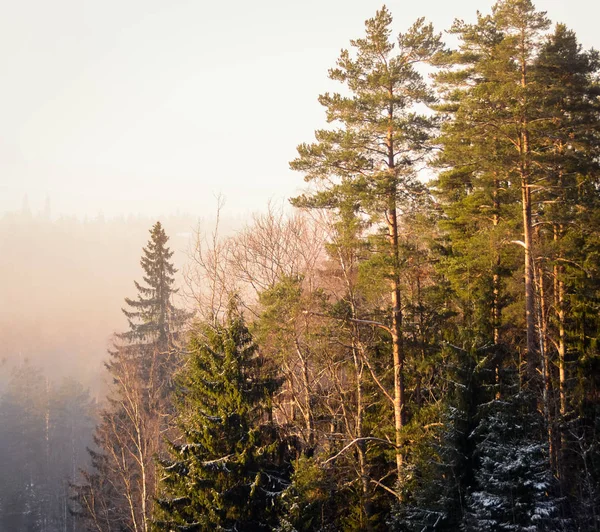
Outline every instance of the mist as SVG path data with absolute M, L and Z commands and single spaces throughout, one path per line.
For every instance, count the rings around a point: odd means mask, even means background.
M 141 281 L 140 255 L 148 240 L 148 230 L 158 218 L 147 216 L 132 216 L 106 219 L 101 216 L 83 219 L 72 217 L 51 218 L 47 211 L 34 215 L 26 208 L 19 212 L 6 214 L 0 218 L 0 335 L 0 387 L 5 385 L 14 369 L 27 361 L 42 370 L 50 380 L 58 381 L 64 377 L 74 378 L 90 389 L 94 396 L 101 400 L 105 382 L 104 364 L 113 333 L 126 330 L 127 322 L 121 311 L 125 297 L 137 297 L 133 280 Z M 190 246 L 199 227 L 211 228 L 215 222 L 209 217 L 200 219 L 191 215 L 170 215 L 159 218 L 169 236 L 182 301 L 185 306 L 183 273 L 186 267 Z M 237 220 L 223 220 L 221 226 L 226 231 L 236 225 Z
M 33 214 L 26 199 L 21 210 L 0 216 L 0 437 L 0 530 L 57 530 L 78 531 L 77 517 L 73 514 L 73 486 L 86 482 L 96 444 L 94 432 L 109 404 L 112 379 L 106 367 L 115 333 L 127 331 L 129 325 L 121 310 L 127 297 L 137 299 L 138 293 L 133 281 L 144 283 L 140 259 L 150 237 L 149 230 L 159 219 L 169 237 L 168 245 L 173 253 L 172 262 L 177 270 L 175 283 L 179 290 L 174 299 L 177 306 L 194 308 L 184 280 L 190 254 L 198 235 L 215 229 L 215 217 L 197 217 L 190 215 L 106 217 L 100 215 L 90 218 L 64 217 L 52 218 L 48 200 L 45 208 Z M 219 228 L 226 233 L 233 231 L 242 219 L 220 218 Z

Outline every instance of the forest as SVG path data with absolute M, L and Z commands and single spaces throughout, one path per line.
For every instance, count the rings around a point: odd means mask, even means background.
M 236 231 L 221 231 L 219 203 L 214 227 L 197 234 L 181 279 L 169 237 L 161 221 L 152 224 L 132 290 L 123 294 L 127 327 L 116 331 L 104 361 L 110 384 L 105 402 L 96 400 L 73 378 L 56 385 L 28 362 L 21 363 L 0 391 L 1 446 L 0 515 L 0 530 L 129 532 L 214 530 L 302 532 L 307 531 L 600 531 L 600 54 L 582 47 L 574 32 L 536 9 L 530 0 L 499 0 L 488 13 L 473 13 L 473 22 L 458 20 L 442 35 L 422 18 L 399 34 L 392 32 L 392 12 L 384 6 L 365 22 L 364 33 L 344 48 L 328 76 L 340 90 L 319 95 L 329 125 L 299 146 L 290 166 L 307 183 L 303 193 L 290 199 L 291 208 L 271 205 Z

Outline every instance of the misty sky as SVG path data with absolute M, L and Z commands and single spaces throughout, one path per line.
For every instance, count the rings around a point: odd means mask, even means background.
M 311 140 L 314 129 L 323 125 L 323 113 L 316 96 L 333 87 L 325 77 L 344 46 L 363 33 L 363 24 L 382 4 L 380 0 L 232 0 L 228 2 L 169 0 L 1 0 L 0 35 L 0 68 L 2 72 L 0 110 L 0 212 L 18 210 L 26 193 L 33 211 L 42 210 L 47 193 L 51 197 L 53 214 L 95 215 L 101 212 L 108 216 L 129 213 L 157 214 L 179 211 L 201 216 L 214 211 L 217 192 L 227 196 L 226 210 L 240 214 L 263 208 L 269 199 L 292 196 L 303 184 L 300 176 L 287 170 L 298 143 Z M 397 30 L 404 30 L 419 16 L 426 16 L 440 30 L 448 28 L 455 17 L 473 21 L 476 9 L 488 11 L 491 0 L 463 0 L 456 2 L 437 0 L 388 2 Z M 537 0 L 536 7 L 547 11 L 550 18 L 575 30 L 584 46 L 600 48 L 600 2 L 593 0 Z

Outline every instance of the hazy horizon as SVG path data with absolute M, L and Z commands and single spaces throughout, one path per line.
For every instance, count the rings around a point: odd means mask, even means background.
M 213 225 L 220 194 L 224 199 L 220 220 L 226 232 L 243 225 L 253 212 L 266 210 L 269 202 L 289 208 L 288 199 L 304 187 L 302 177 L 287 168 L 299 143 L 312 141 L 314 130 L 326 124 L 317 95 L 338 87 L 326 77 L 342 50 L 363 33 L 364 21 L 383 5 L 379 0 L 318 2 L 313 0 L 298 5 L 266 0 L 252 6 L 237 0 L 227 6 L 187 1 L 165 4 L 156 0 L 123 3 L 62 0 L 48 4 L 28 0 L 5 5 L 9 15 L 0 21 L 0 64 L 5 71 L 4 96 L 0 101 L 3 118 L 0 129 L 0 265 L 2 273 L 0 327 L 8 339 L 0 350 L 0 357 L 39 350 L 54 359 L 65 355 L 78 372 L 86 351 L 100 369 L 110 334 L 125 325 L 120 310 L 124 297 L 132 295 L 133 279 L 140 279 L 139 257 L 151 225 L 157 220 L 164 222 L 175 252 L 176 267 L 184 269 L 189 236 L 201 219 L 206 227 Z M 434 23 L 437 31 L 447 30 L 454 18 L 475 19 L 477 7 L 486 13 L 493 2 L 469 0 L 458 5 L 426 0 L 417 4 L 388 3 L 396 32 L 404 30 L 421 15 Z M 600 5 L 583 1 L 539 0 L 535 4 L 554 21 L 563 21 L 575 31 L 584 48 L 600 45 L 595 25 Z M 76 336 L 64 324 L 81 321 L 88 337 L 69 349 L 67 344 Z M 86 322 L 85 310 L 91 300 L 99 315 Z M 64 293 L 59 312 L 47 304 Z M 170 224 L 169 218 L 186 222 Z
M 379 0 L 285 3 L 267 0 L 250 5 L 239 0 L 226 4 L 186 1 L 165 3 L 157 1 L 103 2 L 60 0 L 48 4 L 31 0 L 5 4 L 5 15 L 0 22 L 0 61 L 4 74 L 0 144 L 0 213 L 20 211 L 25 195 L 33 212 L 44 209 L 46 196 L 50 197 L 53 216 L 105 217 L 183 213 L 198 217 L 215 212 L 215 195 L 223 193 L 227 200 L 223 214 L 243 216 L 266 207 L 267 200 L 284 201 L 304 186 L 301 177 L 287 169 L 299 143 L 312 140 L 314 129 L 324 125 L 324 114 L 316 96 L 336 86 L 327 80 L 327 72 L 350 40 L 362 34 L 364 21 L 383 5 Z M 388 2 L 397 32 L 403 30 L 421 15 L 433 22 L 437 31 L 447 30 L 454 18 L 474 19 L 476 10 L 489 11 L 491 0 L 454 3 L 427 0 L 417 3 Z M 563 21 L 576 32 L 584 47 L 600 47 L 595 25 L 600 15 L 600 4 L 582 0 L 538 0 L 535 5 L 554 21 Z

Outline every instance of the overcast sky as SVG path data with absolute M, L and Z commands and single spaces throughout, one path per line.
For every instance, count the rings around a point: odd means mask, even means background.
M 362 36 L 364 23 L 383 3 L 373 0 L 232 0 L 228 2 L 169 0 L 1 0 L 0 35 L 0 212 L 20 209 L 25 193 L 34 212 L 42 210 L 46 195 L 50 195 L 53 214 L 97 215 L 100 211 L 107 216 L 132 213 L 155 215 L 179 211 L 201 216 L 214 211 L 216 193 L 227 197 L 226 212 L 242 214 L 263 208 L 271 197 L 280 200 L 295 194 L 303 184 L 301 176 L 287 169 L 298 143 L 312 140 L 313 131 L 325 122 L 316 96 L 332 87 L 326 74 L 350 39 Z M 434 0 L 388 1 L 397 32 L 406 29 L 418 16 L 426 16 L 440 31 L 447 28 L 455 17 L 473 21 L 476 9 L 488 12 L 491 0 Z M 600 2 L 593 0 L 539 0 L 535 4 L 555 22 L 563 22 L 576 31 L 584 46 L 600 48 Z

